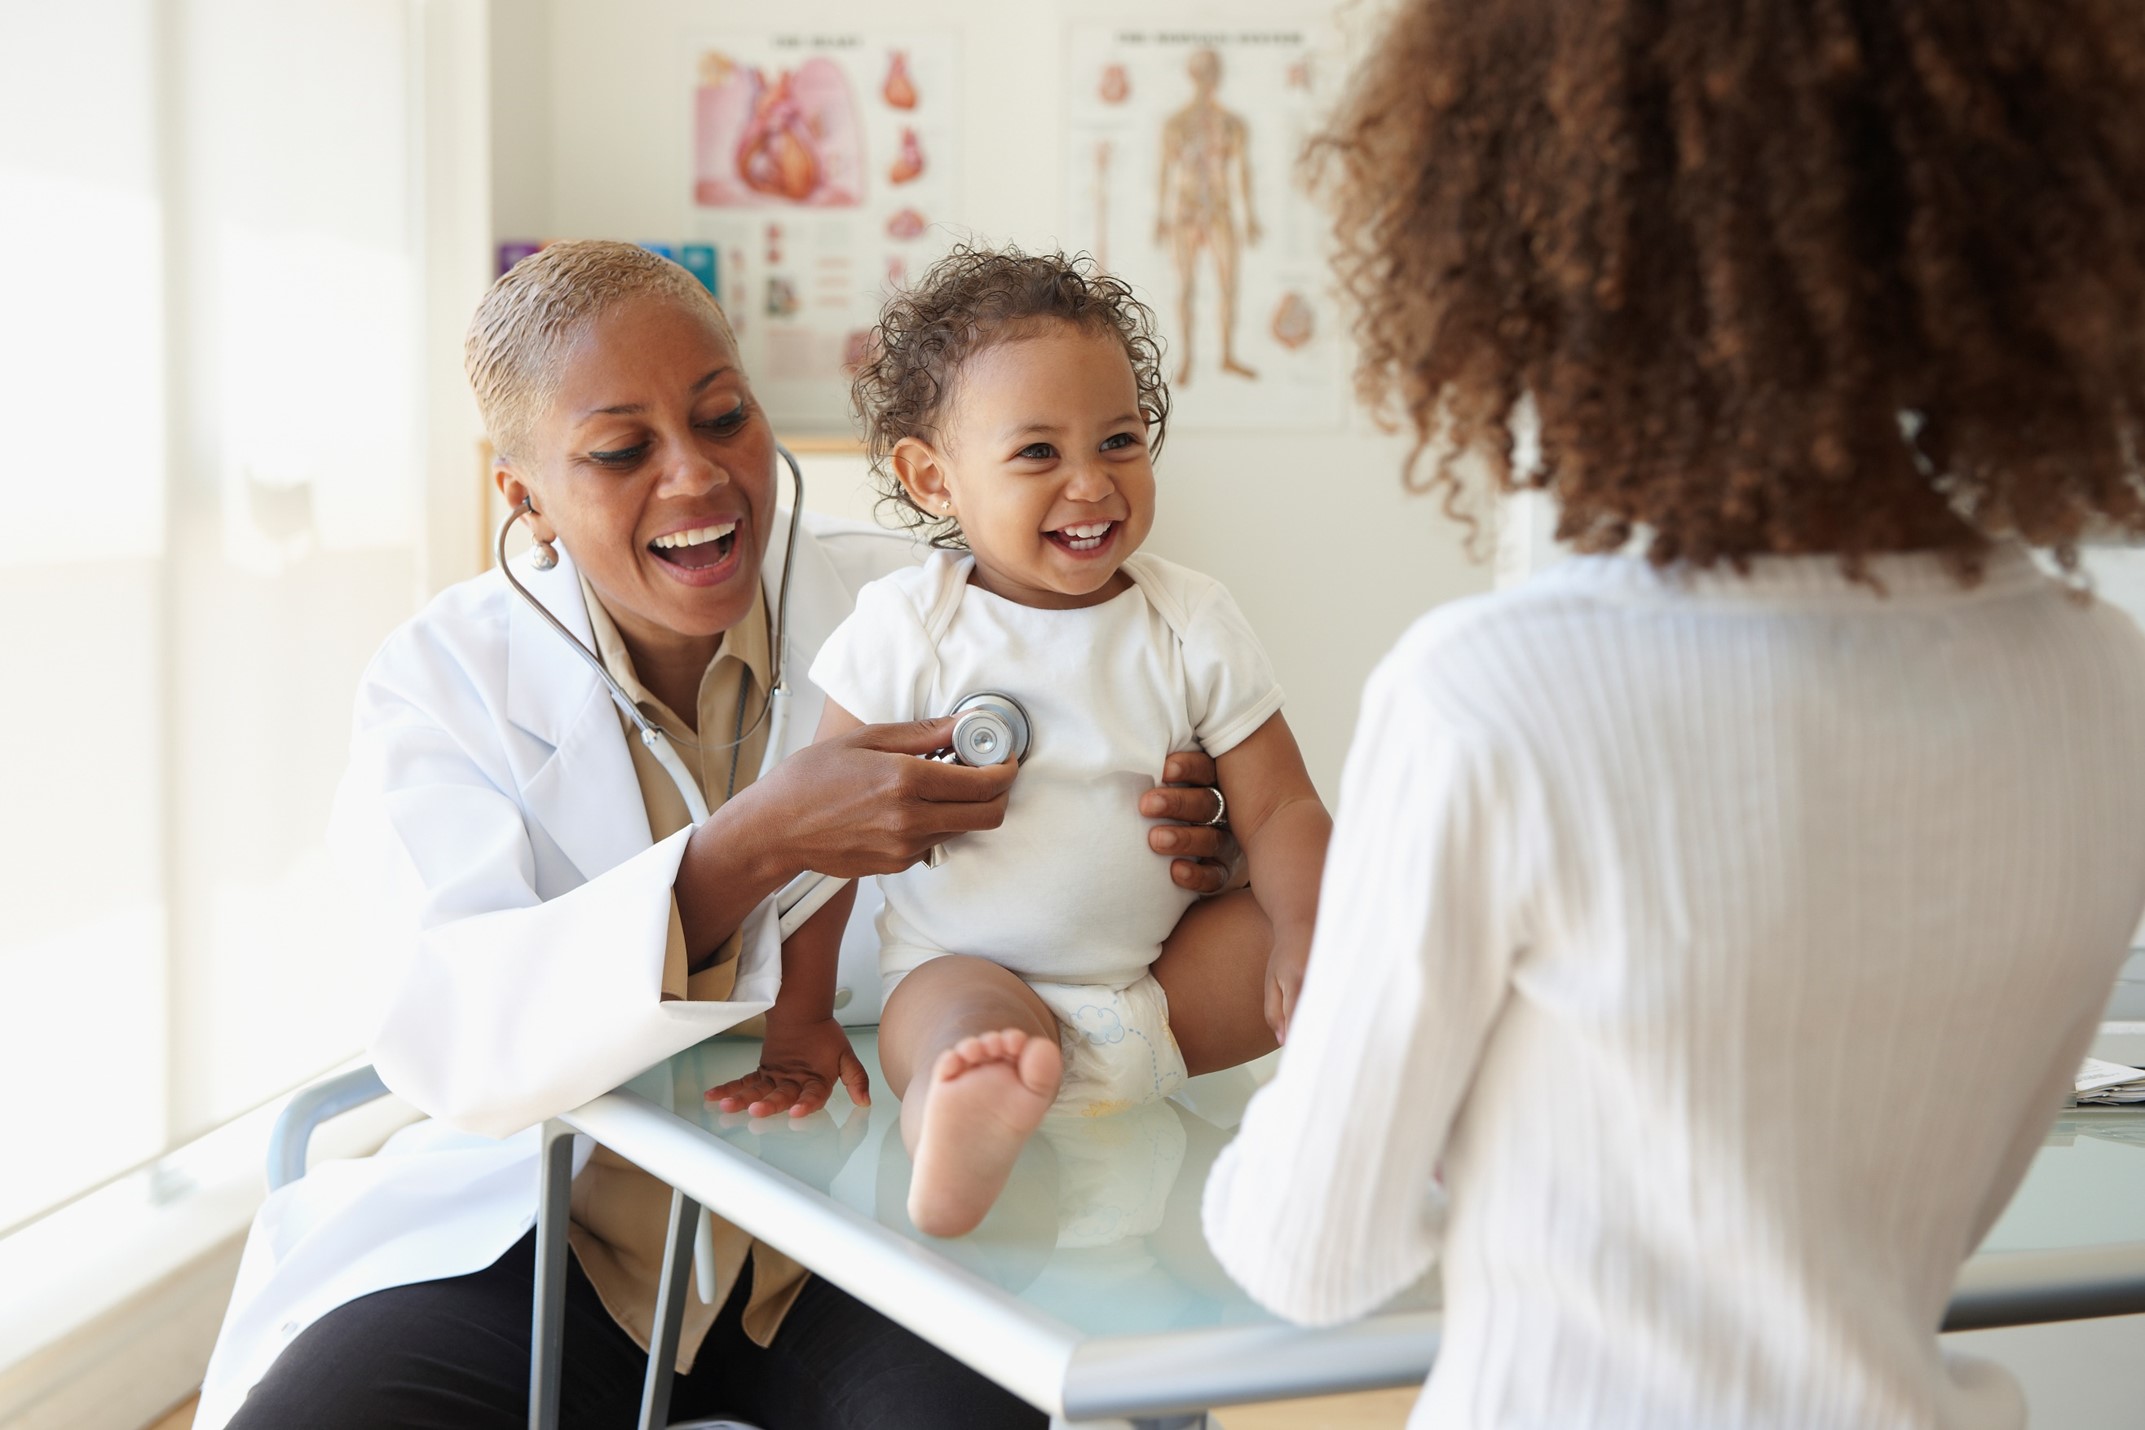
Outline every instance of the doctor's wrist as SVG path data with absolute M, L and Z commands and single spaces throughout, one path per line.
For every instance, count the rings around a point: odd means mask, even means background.
M 697 860 L 742 893 L 748 893 L 753 904 L 776 892 L 803 870 L 803 864 L 784 844 L 780 811 L 766 808 L 750 785 L 717 809 L 696 829 L 687 852 L 688 860 Z

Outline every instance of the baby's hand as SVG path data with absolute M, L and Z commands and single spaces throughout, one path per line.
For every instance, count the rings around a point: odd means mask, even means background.
M 1288 1024 L 1296 1009 L 1309 953 L 1309 938 L 1277 937 L 1269 959 L 1265 978 L 1264 1015 L 1278 1042 L 1286 1042 Z
M 777 1021 L 771 1013 L 759 1068 L 754 1073 L 708 1090 L 705 1097 L 726 1112 L 744 1110 L 754 1117 L 770 1116 L 787 1109 L 792 1117 L 803 1117 L 824 1107 L 837 1077 L 845 1085 L 857 1106 L 869 1106 L 869 1079 L 838 1022 L 831 1017 L 795 1023 Z

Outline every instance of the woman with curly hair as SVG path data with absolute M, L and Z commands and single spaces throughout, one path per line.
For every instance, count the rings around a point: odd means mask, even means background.
M 1971 1427 L 2022 1425 L 2020 1391 L 2000 1370 L 1947 1357 L 1936 1336 L 1955 1276 L 2015 1189 L 2071 1083 L 2145 899 L 2145 642 L 2076 575 L 2082 539 L 2145 534 L 2145 123 L 2145 8 L 2114 0 L 1416 0 L 1396 19 L 1313 158 L 1336 209 L 1341 279 L 1359 305 L 1360 390 L 1414 433 L 1409 475 L 1473 518 L 1501 491 L 1545 490 L 1577 555 L 1518 589 L 1438 609 L 1372 675 L 1348 768 L 1308 975 L 1281 1065 L 1207 1187 L 1206 1229 L 1220 1258 L 1262 1303 L 1306 1322 L 1358 1316 L 1441 1261 L 1447 1315 L 1439 1362 L 1413 1420 L 1418 1426 Z

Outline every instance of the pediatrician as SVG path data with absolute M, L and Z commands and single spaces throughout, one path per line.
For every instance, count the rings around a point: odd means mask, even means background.
M 627 244 L 575 242 L 527 258 L 492 287 L 469 329 L 468 369 L 497 454 L 495 480 L 536 544 L 515 569 L 528 600 L 498 571 L 453 587 L 388 640 L 364 678 L 330 842 L 368 917 L 385 1000 L 371 1054 L 390 1088 L 431 1116 L 367 1160 L 326 1165 L 271 1197 L 256 1222 L 200 1403 L 198 1427 L 509 1427 L 526 1423 L 538 1124 L 770 1006 L 781 974 L 777 894 L 807 870 L 853 877 L 903 869 L 945 838 L 998 825 L 1015 771 L 918 759 L 946 744 L 951 721 L 876 727 L 809 749 L 822 698 L 802 675 L 862 584 L 916 557 L 907 540 L 778 508 L 776 443 L 718 307 L 682 269 Z M 714 1285 L 688 1301 L 672 1409 L 680 1416 L 723 1410 L 780 1428 L 1041 1425 L 1035 1410 L 740 1231 L 715 1224 Z M 644 1368 L 669 1195 L 648 1175 L 600 1150 L 576 1160 L 562 1413 L 565 1425 L 630 1425 Z M 1209 788 L 1150 790 L 1151 842 L 1187 887 L 1219 888 L 1232 851 Z M 841 956 L 846 1021 L 871 1021 L 878 989 L 868 917 Z M 1171 778 L 1211 785 L 1211 762 L 1179 756 Z

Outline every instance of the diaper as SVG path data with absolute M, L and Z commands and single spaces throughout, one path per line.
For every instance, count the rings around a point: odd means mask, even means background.
M 1056 1016 L 1066 1075 L 1051 1113 L 1089 1118 L 1102 1117 L 1160 1101 L 1185 1085 L 1187 1068 L 1168 1024 L 1167 995 L 1151 973 L 1123 988 L 1041 982 L 1028 984 Z
M 1187 1082 L 1187 1067 L 1168 1025 L 1167 995 L 1150 973 L 1122 988 L 1032 981 L 1028 985 L 1056 1017 L 1065 1077 L 1050 1114 L 1054 1116 L 1101 1117 L 1165 1099 Z M 887 1000 L 907 973 L 940 951 L 889 947 L 882 954 L 882 994 Z

